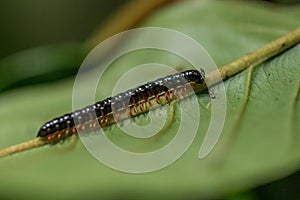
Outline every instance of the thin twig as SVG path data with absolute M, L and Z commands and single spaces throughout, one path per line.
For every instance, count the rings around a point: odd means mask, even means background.
M 206 80 L 206 84 L 210 87 L 214 85 L 223 80 L 225 80 L 251 66 L 255 66 L 281 53 L 285 50 L 299 43 L 300 41 L 300 26 L 298 28 L 279 38 L 250 53 L 249 53 L 242 57 L 220 68 L 216 71 L 214 71 L 208 75 Z M 219 78 L 219 72 L 221 77 L 221 81 Z
M 219 82 L 233 76 L 238 73 L 251 66 L 255 66 L 279 54 L 285 50 L 299 43 L 300 41 L 300 27 L 292 31 L 284 36 L 277 39 L 254 51 L 226 65 L 220 68 L 216 71 L 214 71 L 207 75 L 206 79 L 206 83 L 208 87 L 215 85 Z M 38 138 L 13 146 L 7 148 L 0 151 L 0 157 L 8 156 L 9 155 L 37 147 L 47 144 L 47 141 L 41 138 Z M 222 80 L 219 79 L 220 75 Z
M 0 158 L 3 157 L 14 154 L 18 152 L 20 152 L 31 149 L 47 144 L 47 141 L 40 138 L 35 138 L 35 139 L 28 141 L 12 146 L 9 147 L 5 149 L 1 150 L 0 151 Z

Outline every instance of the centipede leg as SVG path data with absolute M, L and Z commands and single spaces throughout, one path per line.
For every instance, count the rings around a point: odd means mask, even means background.
M 139 105 L 140 112 L 143 113 L 144 111 L 144 104 L 141 102 Z
M 78 139 L 77 134 L 72 134 L 70 138 L 70 142 L 67 146 L 63 145 L 62 148 L 59 148 L 57 149 L 59 153 L 64 153 L 74 149 L 76 147 L 77 139 Z
M 161 104 L 158 94 L 155 95 L 155 100 L 157 104 Z
M 170 102 L 170 91 L 168 90 L 165 94 L 165 98 L 167 102 Z
M 73 134 L 70 139 L 70 144 L 73 148 L 77 145 L 76 144 L 78 138 L 76 134 Z

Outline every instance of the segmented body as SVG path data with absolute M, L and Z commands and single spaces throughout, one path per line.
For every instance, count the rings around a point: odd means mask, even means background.
M 106 127 L 112 124 L 144 113 L 163 105 L 167 104 L 176 99 L 180 100 L 189 96 L 199 89 L 205 86 L 205 82 L 204 84 L 205 74 L 202 68 L 200 71 L 194 70 L 189 70 L 164 77 L 119 94 L 81 109 L 54 119 L 44 124 L 39 131 L 37 137 L 45 138 L 50 143 L 55 143 L 71 135 L 76 134 L 78 129 L 85 132 L 95 131 L 99 124 L 101 128 Z

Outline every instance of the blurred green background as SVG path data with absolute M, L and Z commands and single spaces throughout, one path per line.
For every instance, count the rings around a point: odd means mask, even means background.
M 113 15 L 113 12 L 127 2 L 122 0 L 107 1 L 101 0 L 65 0 L 61 1 L 57 0 L 45 0 L 41 1 L 37 0 L 4 0 L 0 2 L 0 28 L 1 26 L 0 39 L 1 46 L 0 53 L 0 58 L 2 58 L 18 51 L 35 47 L 45 45 L 69 42 L 82 42 L 108 17 Z
M 5 0 L 0 2 L 0 24 L 1 28 L 0 37 L 1 46 L 0 53 L 0 73 L 2 77 L 0 81 L 0 91 L 4 91 L 8 89 L 24 85 L 48 81 L 66 77 L 75 74 L 77 70 L 88 51 L 84 47 L 84 42 L 94 30 L 98 27 L 121 6 L 127 2 L 118 0 L 112 2 L 106 1 L 88 0 L 47 1 L 29 0 L 29 1 L 15 0 L 11 1 Z
M 37 0 L 2 0 L 0 3 L 0 42 L 1 46 L 0 51 L 0 93 L 1 97 L 11 90 L 22 90 L 22 86 L 49 81 L 53 82 L 75 74 L 83 59 L 88 51 L 84 45 L 84 43 L 91 34 L 123 5 L 128 1 L 120 0 L 109 1 L 99 0 L 45 0 L 41 1 Z M 254 188 L 246 191 L 238 191 L 235 193 L 227 195 L 224 199 L 299 199 L 300 176 L 299 172 L 282 179 L 263 185 L 258 185 Z M 270 5 L 268 6 L 282 6 L 289 10 L 289 6 L 299 6 L 296 1 L 286 1 L 278 1 L 262 2 Z M 10 188 L 14 191 L 18 191 L 18 188 Z M 235 1 L 234 4 L 238 4 L 241 1 Z M 259 6 L 261 1 L 255 2 Z M 116 193 L 116 198 L 120 198 Z M 197 199 L 197 195 L 192 197 Z

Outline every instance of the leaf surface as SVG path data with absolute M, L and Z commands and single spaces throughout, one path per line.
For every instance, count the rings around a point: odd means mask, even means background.
M 246 70 L 224 82 L 227 96 L 227 108 L 225 125 L 219 142 L 210 155 L 201 161 L 197 156 L 210 118 L 209 105 L 210 99 L 208 94 L 199 94 L 197 98 L 200 105 L 201 118 L 199 131 L 192 145 L 179 160 L 164 169 L 151 173 L 137 175 L 118 172 L 105 166 L 93 158 L 79 142 L 74 150 L 67 150 L 69 143 L 53 146 L 48 146 L 22 153 L 0 160 L 0 194 L 5 197 L 51 198 L 62 199 L 89 197 L 114 198 L 122 197 L 126 198 L 141 197 L 145 198 L 166 197 L 180 198 L 187 197 L 216 198 L 283 177 L 299 168 L 300 157 L 298 149 L 300 141 L 298 134 L 300 130 L 299 122 L 300 116 L 299 94 L 300 70 L 300 46 L 298 45 L 253 69 L 252 75 Z M 265 4 L 257 5 L 249 2 L 211 1 L 192 1 L 175 4 L 156 13 L 146 21 L 143 25 L 171 28 L 187 34 L 204 46 L 219 66 L 239 57 L 288 32 L 298 25 L 300 7 L 287 8 Z M 42 84 L 10 91 L 0 96 L 0 116 L 1 120 L 0 149 L 27 140 L 34 138 L 40 125 L 51 118 L 71 111 L 73 78 L 49 84 Z M 102 90 L 98 95 L 100 99 L 109 96 L 116 81 L 131 67 L 142 63 L 157 62 L 175 66 L 181 61 L 178 57 L 164 53 L 150 50 L 144 50 L 120 59 L 107 71 L 101 83 Z M 105 132 L 111 140 L 123 148 L 146 150 L 159 148 L 172 139 L 180 121 L 177 105 L 174 122 L 165 133 L 156 140 L 139 143 L 125 136 L 123 132 L 115 127 Z M 246 87 L 249 87 L 249 96 L 244 109 L 242 109 Z M 179 105 L 186 110 L 191 109 L 188 102 L 183 102 Z M 138 118 L 143 123 L 148 123 L 146 115 Z M 229 149 L 222 149 L 224 142 L 231 145 Z M 219 86 L 213 89 L 218 96 Z M 249 77 L 250 85 L 246 86 Z

